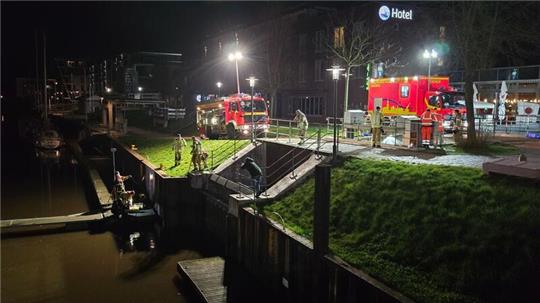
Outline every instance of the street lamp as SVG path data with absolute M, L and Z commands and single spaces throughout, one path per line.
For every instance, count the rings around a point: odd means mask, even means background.
M 332 72 L 332 78 L 334 81 L 334 93 L 335 97 L 333 117 L 333 161 L 335 162 L 337 159 L 337 127 L 336 123 L 337 117 L 337 108 L 338 92 L 337 94 L 339 76 L 341 71 L 345 70 L 338 65 L 334 65 L 333 67 L 326 70 Z
M 252 142 L 255 142 L 255 127 L 254 108 L 254 89 L 255 83 L 258 79 L 257 80 L 254 76 L 250 76 L 247 80 L 249 81 L 249 85 L 251 88 L 251 110 L 252 130 Z
M 138 89 L 139 92 L 142 92 L 143 91 L 143 87 L 139 86 Z
M 222 83 L 221 82 L 217 82 L 216 85 L 218 88 L 218 98 L 220 96 L 220 92 L 222 85 Z
M 242 53 L 237 51 L 238 52 L 232 53 L 231 52 L 228 56 L 229 61 L 235 61 L 236 70 L 237 84 L 237 89 L 238 95 L 240 95 L 240 91 L 239 76 L 238 64 L 238 60 L 241 60 L 243 57 Z
M 112 92 L 112 88 L 108 87 L 106 87 L 106 91 L 107 93 L 111 93 Z
M 117 150 L 117 149 L 113 147 L 109 150 L 112 152 L 113 168 L 113 185 L 115 181 L 116 172 L 115 159 L 115 153 Z
M 428 59 L 428 82 L 427 89 L 429 92 L 430 88 L 430 76 L 431 70 L 430 72 L 431 66 L 431 59 L 433 58 L 437 58 L 437 53 L 433 48 L 430 53 L 427 49 L 425 49 L 423 54 L 423 58 L 426 59 Z

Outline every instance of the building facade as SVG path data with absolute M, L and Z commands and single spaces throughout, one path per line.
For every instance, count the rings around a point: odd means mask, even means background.
M 428 24 L 431 19 L 427 8 L 397 4 L 390 6 L 390 12 L 396 10 L 408 18 L 388 17 L 386 21 L 381 19 L 381 3 L 362 2 L 329 6 L 301 5 L 251 25 L 221 30 L 218 34 L 207 37 L 194 47 L 186 61 L 192 102 L 197 103 L 197 97 L 221 93 L 226 94 L 236 93 L 239 85 L 242 93 L 250 93 L 248 83 L 245 79 L 252 75 L 259 79 L 254 91 L 262 93 L 270 102 L 272 117 L 289 119 L 293 117 L 296 109 L 302 110 L 311 121 L 323 122 L 333 115 L 335 99 L 334 85 L 329 68 L 335 64 L 344 65 L 329 49 L 349 38 L 344 18 L 355 18 L 350 25 L 355 26 L 361 22 L 375 31 L 372 37 L 397 49 L 395 53 L 371 63 L 353 67 L 349 75 L 348 109 L 367 109 L 367 85 L 370 78 L 427 74 L 427 62 L 419 57 L 423 49 L 435 41 L 444 39 L 444 29 Z M 341 75 L 337 85 L 337 117 L 343 117 L 345 90 L 345 75 Z M 444 55 L 431 64 L 431 75 L 444 72 Z M 240 60 L 227 61 L 228 54 L 241 52 L 244 57 Z M 216 82 L 222 82 L 222 87 L 218 89 Z M 238 78 L 236 74 L 236 62 L 238 66 Z

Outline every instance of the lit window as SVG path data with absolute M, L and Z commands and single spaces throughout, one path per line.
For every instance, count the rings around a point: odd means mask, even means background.
M 344 46 L 344 28 L 345 27 L 342 26 L 334 28 L 334 48 L 343 48 Z

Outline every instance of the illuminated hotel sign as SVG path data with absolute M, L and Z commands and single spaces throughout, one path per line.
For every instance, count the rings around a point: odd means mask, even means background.
M 408 20 L 412 20 L 413 18 L 413 13 L 412 9 L 407 11 L 406 10 L 402 10 L 395 8 L 389 8 L 388 6 L 384 5 L 379 8 L 379 9 L 378 13 L 379 17 L 382 21 L 386 21 L 390 19 L 390 18 Z

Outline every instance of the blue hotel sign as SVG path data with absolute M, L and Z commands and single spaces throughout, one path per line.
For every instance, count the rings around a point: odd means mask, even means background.
M 379 9 L 378 13 L 379 17 L 382 21 L 386 21 L 390 19 L 390 18 L 397 19 L 408 20 L 412 20 L 413 18 L 413 13 L 412 9 L 408 10 L 403 10 L 396 8 L 391 8 L 385 5 L 384 5 L 379 8 Z

